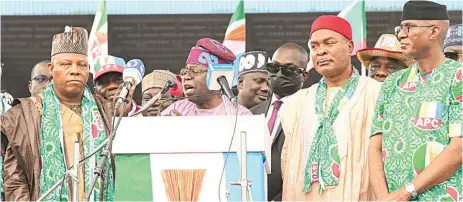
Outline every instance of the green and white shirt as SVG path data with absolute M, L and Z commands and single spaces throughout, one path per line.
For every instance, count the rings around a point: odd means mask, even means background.
M 461 64 L 448 58 L 439 67 L 430 72 L 419 73 L 418 64 L 413 64 L 408 68 L 393 74 L 387 78 L 382 87 L 381 93 L 378 99 L 372 127 L 372 136 L 382 132 L 382 153 L 387 184 L 390 193 L 406 185 L 425 169 L 427 165 L 439 155 L 450 143 L 450 137 L 462 137 L 462 82 L 463 72 Z M 415 200 L 424 201 L 462 201 L 462 170 L 461 168 L 446 181 L 419 195 Z

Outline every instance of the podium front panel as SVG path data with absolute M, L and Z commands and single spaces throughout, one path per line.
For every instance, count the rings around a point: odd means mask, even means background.
M 219 193 L 222 201 L 240 201 L 240 186 L 229 186 L 230 182 L 235 181 L 240 181 L 240 166 L 236 153 L 230 153 L 221 183 L 220 192 L 219 191 L 219 181 L 227 153 L 178 153 L 176 154 L 119 154 L 115 156 L 116 166 L 116 187 L 115 200 L 120 201 L 169 201 L 169 197 L 187 201 L 192 199 L 187 197 L 196 197 L 197 201 L 218 201 Z M 265 155 L 261 152 L 250 152 L 247 154 L 248 162 L 248 179 L 252 183 L 250 195 L 254 201 L 266 201 L 267 185 L 267 175 L 264 168 Z M 227 190 L 230 190 L 230 197 L 226 197 Z M 175 180 L 172 176 L 176 175 Z

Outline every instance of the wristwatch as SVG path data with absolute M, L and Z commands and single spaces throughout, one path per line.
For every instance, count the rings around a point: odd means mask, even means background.
M 412 199 L 417 197 L 418 194 L 417 193 L 414 185 L 410 183 L 408 183 L 407 185 L 406 183 L 405 190 L 411 195 Z

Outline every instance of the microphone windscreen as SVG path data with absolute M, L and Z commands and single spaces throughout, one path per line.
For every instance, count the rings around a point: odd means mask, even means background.
M 175 88 L 171 88 L 169 91 L 170 94 L 175 97 L 181 96 L 183 93 L 183 87 L 181 81 L 176 80 L 174 81 L 176 85 Z
M 145 67 L 143 63 L 140 59 L 133 59 L 129 61 L 128 61 L 123 71 L 123 77 L 124 81 L 128 78 L 130 77 L 134 79 L 135 83 L 135 85 L 137 85 L 142 81 L 145 71 Z

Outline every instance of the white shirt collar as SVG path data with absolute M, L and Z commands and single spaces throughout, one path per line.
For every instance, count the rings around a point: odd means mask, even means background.
M 273 107 L 274 102 L 277 100 L 278 100 L 275 94 L 272 94 L 271 104 Z M 279 100 L 282 101 L 282 104 L 286 102 L 289 98 L 290 97 L 292 96 L 290 95 L 285 97 L 284 97 Z

